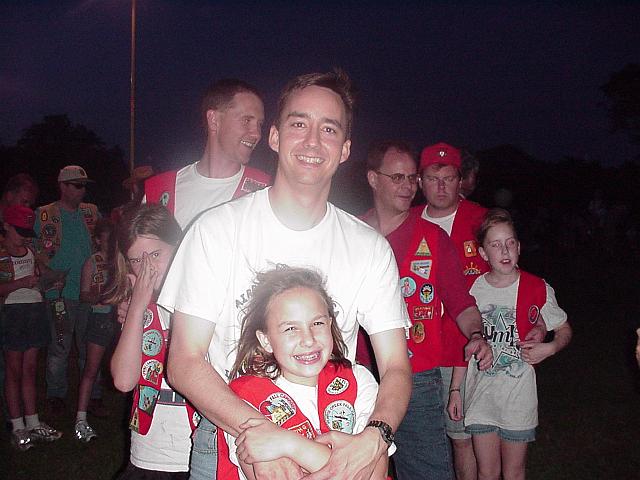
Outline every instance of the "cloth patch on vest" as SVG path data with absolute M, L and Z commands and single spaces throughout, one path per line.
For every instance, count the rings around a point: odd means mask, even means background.
M 531 324 L 535 324 L 536 323 L 538 319 L 540 314 L 540 310 L 538 306 L 537 305 L 533 305 L 529 308 L 528 313 L 528 319 Z
M 41 218 L 41 222 L 46 222 L 48 219 L 48 214 L 47 212 L 43 210 L 40 217 Z
M 244 180 L 241 187 L 241 191 L 251 193 L 266 187 L 266 183 L 260 182 L 254 179 L 246 177 Z
M 417 256 L 431 256 L 431 252 L 429 247 L 425 238 L 423 237 L 414 255 Z
M 52 222 L 54 223 L 58 223 L 60 222 L 60 218 L 56 216 L 52 217 Z
M 429 283 L 426 283 L 421 286 L 420 293 L 420 298 L 421 302 L 427 304 L 431 302 L 433 300 L 434 296 L 434 289 L 433 285 Z
M 344 400 L 339 400 L 329 404 L 324 411 L 324 420 L 330 430 L 338 431 L 349 434 L 353 433 L 355 418 L 355 409 L 350 403 Z
M 280 426 L 290 418 L 294 416 L 296 412 L 295 405 L 290 396 L 282 392 L 278 392 L 271 395 L 259 405 L 259 410 L 264 416 L 268 418 L 277 425 Z
M 431 271 L 433 260 L 417 260 L 411 262 L 410 266 L 410 270 L 417 275 L 425 279 L 429 279 Z
M 464 251 L 465 257 L 472 257 L 477 256 L 477 249 L 475 241 L 471 240 L 464 242 Z
M 425 339 L 426 334 L 425 333 L 424 323 L 418 321 L 414 323 L 411 329 L 411 334 L 412 338 L 415 343 L 422 343 Z
M 463 273 L 465 276 L 470 275 L 480 275 L 481 271 L 479 267 L 473 262 L 471 262 L 463 268 Z
M 292 431 L 307 438 L 312 440 L 316 438 L 316 434 L 309 420 L 305 420 L 305 421 L 295 426 L 290 427 L 288 430 Z
M 191 423 L 195 426 L 199 425 L 199 423 L 202 417 L 201 416 L 197 411 L 194 411 L 192 417 Z
M 156 355 L 160 352 L 162 345 L 163 340 L 162 335 L 160 331 L 154 329 L 146 331 L 143 335 L 142 344 L 142 351 L 146 356 L 152 357 Z
M 138 408 L 151 416 L 152 414 L 159 395 L 159 390 L 153 388 L 148 386 L 139 386 L 140 392 L 138 404 Z
M 141 370 L 142 376 L 145 380 L 156 385 L 160 384 L 160 375 L 163 370 L 163 366 L 161 362 L 155 359 L 151 359 L 146 361 L 143 365 Z
M 150 309 L 146 308 L 143 314 L 143 328 L 148 328 L 151 324 L 154 318 L 153 313 Z
M 414 306 L 413 311 L 413 318 L 417 320 L 433 320 L 433 306 Z
M 166 192 L 166 191 L 162 193 L 159 199 L 159 203 L 164 206 L 166 207 L 167 206 L 169 202 L 170 196 L 169 192 Z
M 400 280 L 400 287 L 402 295 L 405 298 L 412 296 L 415 292 L 417 287 L 415 282 L 413 278 L 409 277 L 402 277 Z
M 43 229 L 42 231 L 44 236 L 47 237 L 55 237 L 57 233 L 57 228 L 53 225 L 50 224 L 46 224 Z
M 327 393 L 333 395 L 337 395 L 343 392 L 347 389 L 349 385 L 349 381 L 339 377 L 337 377 L 327 386 L 326 391 Z
M 139 410 L 136 408 L 133 414 L 129 424 L 129 428 L 135 432 L 139 432 Z

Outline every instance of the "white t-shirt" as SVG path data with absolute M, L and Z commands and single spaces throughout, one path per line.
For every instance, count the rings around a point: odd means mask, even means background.
M 185 230 L 191 221 L 200 213 L 210 208 L 231 200 L 244 173 L 244 166 L 233 176 L 225 178 L 211 178 L 201 175 L 196 168 L 198 161 L 180 169 L 177 173 L 175 191 L 175 217 L 181 228 Z M 147 202 L 145 196 L 143 203 Z
M 35 259 L 33 253 L 30 249 L 27 249 L 27 253 L 20 257 L 11 256 L 11 260 L 13 264 L 14 274 L 13 280 L 18 280 L 34 274 L 35 270 Z M 39 290 L 30 288 L 20 288 L 9 293 L 5 300 L 4 304 L 33 303 L 42 302 L 42 296 Z
M 538 426 L 536 377 L 534 368 L 521 359 L 520 350 L 515 344 L 520 340 L 515 319 L 517 294 L 519 279 L 510 286 L 502 288 L 493 287 L 485 279 L 486 274 L 477 278 L 470 291 L 475 298 L 482 316 L 484 330 L 487 334 L 493 351 L 494 363 L 487 371 L 479 372 L 473 359 L 469 363 L 466 379 L 465 408 L 465 425 L 480 424 L 492 425 L 511 430 L 528 430 Z M 567 320 L 567 314 L 558 306 L 553 288 L 546 284 L 547 300 L 540 311 L 548 330 L 555 330 Z
M 151 425 L 148 432 L 145 436 L 131 430 L 131 437 L 130 460 L 132 464 L 140 468 L 158 471 L 177 472 L 188 471 L 191 446 L 191 429 L 187 411 L 185 405 L 174 405 L 156 404 Z M 161 324 L 163 329 L 169 328 L 170 316 L 169 312 L 159 307 L 158 311 Z M 170 388 L 163 376 L 161 388 L 165 389 Z
M 256 272 L 273 268 L 278 264 L 314 268 L 326 277 L 328 292 L 337 304 L 337 321 L 348 349 L 348 358 L 354 362 L 358 327 L 360 323 L 369 334 L 410 326 L 404 301 L 400 295 L 396 262 L 388 242 L 374 230 L 353 216 L 328 203 L 325 216 L 315 227 L 304 231 L 290 230 L 281 223 L 272 211 L 268 196 L 269 189 L 264 189 L 208 211 L 198 218 L 187 232 L 177 252 L 166 278 L 158 303 L 171 311 L 175 310 L 210 321 L 216 325 L 208 351 L 210 362 L 225 380 L 235 359 L 243 308 L 248 302 Z
M 421 217 L 426 220 L 439 226 L 450 236 L 457 211 L 457 209 L 452 213 L 446 216 L 442 217 L 432 217 L 428 214 L 427 210 L 427 206 L 425 206 L 422 213 Z
M 355 364 L 353 370 L 357 385 L 356 399 L 353 406 L 356 414 L 354 424 L 353 435 L 363 431 L 375 406 L 378 390 L 378 385 L 374 377 L 365 367 Z M 317 386 L 311 387 L 290 382 L 281 375 L 275 381 L 276 385 L 291 397 L 304 415 L 311 423 L 317 434 L 321 434 L 317 400 Z M 225 432 L 225 436 L 229 449 L 229 458 L 234 465 L 239 466 L 236 451 L 235 438 Z M 239 469 L 240 480 L 246 480 L 244 473 Z

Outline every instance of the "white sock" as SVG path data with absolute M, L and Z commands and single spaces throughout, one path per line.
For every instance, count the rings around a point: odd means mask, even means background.
M 85 411 L 78 411 L 76 417 L 76 422 L 81 421 L 86 421 L 87 417 L 87 412 Z
M 26 426 L 29 430 L 40 425 L 38 414 L 37 413 L 32 415 L 27 415 L 25 416 Z
M 25 425 L 23 417 L 18 417 L 16 418 L 10 419 L 10 421 L 12 425 L 12 431 L 14 432 L 25 429 Z

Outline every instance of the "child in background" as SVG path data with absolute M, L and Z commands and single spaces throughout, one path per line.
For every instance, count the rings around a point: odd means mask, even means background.
M 4 303 L 0 313 L 0 341 L 2 345 L 6 368 L 5 383 L 5 393 L 8 411 L 12 428 L 12 443 L 19 451 L 25 451 L 33 447 L 35 440 L 50 442 L 60 438 L 63 434 L 40 421 L 36 408 L 36 371 L 38 352 L 40 348 L 47 346 L 50 340 L 50 331 L 41 294 L 37 287 L 39 281 L 35 255 L 32 249 L 28 246 L 29 238 L 37 236 L 34 231 L 35 214 L 30 208 L 20 205 L 6 207 L 3 213 L 4 220 L 2 225 L 4 232 L 0 246 L 0 304 Z
M 312 270 L 279 266 L 273 270 L 258 274 L 242 326 L 237 358 L 229 378 L 242 375 L 230 383 L 230 388 L 265 416 L 249 419 L 243 426 L 243 433 L 236 439 L 218 429 L 218 478 L 255 479 L 252 463 L 289 457 L 308 472 L 318 471 L 330 457 L 330 448 L 313 440 L 317 435 L 333 430 L 355 435 L 365 428 L 376 401 L 378 386 L 371 373 L 360 365 L 351 365 L 345 356 L 346 348 L 336 322 L 333 302 L 326 292 L 321 276 Z M 372 478 L 386 479 L 387 462 L 385 458 L 379 462 Z
M 491 271 L 477 278 L 470 291 L 475 298 L 483 319 L 484 332 L 493 349 L 494 365 L 484 372 L 474 368 L 468 368 L 466 383 L 464 428 L 471 434 L 478 465 L 478 479 L 502 479 L 509 480 L 525 478 L 527 443 L 535 440 L 535 431 L 538 424 L 536 378 L 533 366 L 564 348 L 570 342 L 571 332 L 566 313 L 558 306 L 553 289 L 543 280 L 518 268 L 520 246 L 511 217 L 505 209 L 494 209 L 489 211 L 477 234 L 480 255 L 490 264 Z M 553 341 L 546 343 L 521 341 L 536 323 L 544 321 L 547 329 L 555 332 Z
M 114 277 L 105 301 L 116 305 L 128 298 L 130 302 L 120 337 L 111 361 L 111 369 L 115 387 L 124 392 L 134 390 L 130 424 L 131 432 L 130 462 L 118 479 L 164 478 L 180 480 L 188 478 L 191 432 L 198 420 L 197 415 L 183 397 L 173 390 L 165 381 L 165 364 L 168 345 L 169 313 L 154 303 L 182 233 L 173 216 L 162 205 L 146 204 L 125 213 L 117 228 L 114 258 Z M 167 472 L 159 477 L 156 472 Z
M 81 272 L 80 301 L 91 305 L 87 323 L 86 336 L 86 358 L 78 393 L 78 404 L 75 425 L 76 438 L 85 444 L 97 435 L 94 430 L 87 422 L 87 412 L 92 388 L 97 377 L 106 348 L 111 342 L 114 332 L 114 319 L 111 305 L 102 303 L 101 299 L 108 279 L 109 255 L 109 240 L 113 230 L 111 222 L 107 219 L 101 219 L 95 224 L 94 237 L 98 251 L 90 256 L 85 262 Z

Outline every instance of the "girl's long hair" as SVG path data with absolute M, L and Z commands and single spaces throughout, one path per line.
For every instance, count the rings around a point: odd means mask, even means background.
M 105 293 L 105 303 L 116 304 L 128 299 L 131 294 L 131 284 L 126 274 L 132 273 L 127 258 L 127 253 L 138 237 L 143 236 L 153 236 L 170 245 L 177 246 L 181 239 L 182 232 L 177 222 L 171 213 L 164 206 L 156 204 L 143 204 L 126 212 L 117 225 L 115 233 L 115 241 L 110 241 L 111 252 L 110 256 L 113 266 L 113 272 L 112 279 Z
M 331 359 L 346 366 L 352 365 L 346 357 L 347 348 L 336 321 L 335 303 L 327 293 L 323 279 L 319 273 L 311 269 L 289 267 L 285 265 L 279 265 L 274 269 L 258 273 L 254 282 L 252 292 L 252 297 L 248 305 L 244 310 L 236 360 L 230 372 L 229 379 L 233 379 L 238 375 L 254 375 L 274 379 L 278 377 L 281 373 L 274 355 L 266 351 L 261 345 L 256 335 L 256 330 L 267 331 L 267 316 L 272 302 L 275 297 L 291 289 L 301 287 L 310 289 L 318 293 L 326 305 L 331 322 L 331 330 L 333 341 L 333 349 Z

